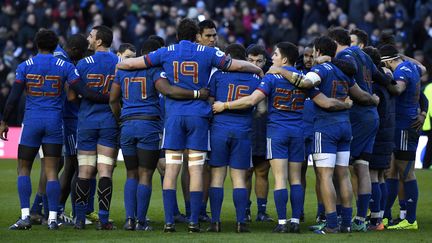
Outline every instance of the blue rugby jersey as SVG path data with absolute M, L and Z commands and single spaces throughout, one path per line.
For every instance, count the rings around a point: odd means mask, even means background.
M 351 78 L 347 76 L 339 69 L 336 66 L 329 62 L 313 66 L 311 70 L 319 75 L 321 80 L 320 84 L 316 88 L 311 91 L 311 96 L 314 97 L 321 92 L 328 97 L 338 99 L 342 101 L 346 99 L 349 92 L 349 88 L 355 85 L 355 81 Z M 337 123 L 342 122 L 350 122 L 349 114 L 349 110 L 335 111 L 329 111 L 325 110 L 314 104 L 315 109 L 314 129 L 318 128 L 323 127 Z
M 416 65 L 408 61 L 404 61 L 396 67 L 393 74 L 395 81 L 402 81 L 406 83 L 406 90 L 396 97 L 396 128 L 404 129 L 411 127 L 412 122 L 414 122 L 418 113 L 421 81 L 420 82 L 421 72 L 420 68 Z
M 147 67 L 149 67 L 161 65 L 166 73 L 167 77 L 171 84 L 185 89 L 194 90 L 198 90 L 207 86 L 212 66 L 223 70 L 230 66 L 231 61 L 230 57 L 225 55 L 222 51 L 218 51 L 217 49 L 196 44 L 182 39 L 179 44 L 172 45 L 162 48 L 143 57 Z M 211 117 L 211 109 L 210 104 L 206 101 L 194 99 L 192 100 L 177 100 L 166 97 L 165 103 L 166 107 L 166 116 L 179 116 L 183 115 L 190 116 Z
M 121 116 L 122 119 L 127 117 L 141 115 L 156 116 L 161 117 L 161 111 L 159 95 L 155 87 L 155 83 L 161 78 L 165 78 L 165 74 L 160 66 L 155 68 L 136 70 L 132 71 L 118 70 L 115 78 L 113 82 L 121 86 L 123 106 L 122 105 Z
M 78 119 L 79 103 L 75 102 L 71 102 L 66 99 L 65 100 L 64 104 L 63 117 L 65 119 Z M 66 51 L 59 45 L 58 44 L 53 54 L 54 56 L 67 62 L 73 64 L 72 60 L 69 57 Z
M 239 99 L 242 97 L 247 96 L 253 93 L 260 83 L 260 79 L 257 75 L 248 73 L 215 71 L 210 80 L 210 96 L 215 97 L 215 101 L 227 102 Z M 238 129 L 244 131 L 250 131 L 251 129 L 253 116 L 252 113 L 253 108 L 242 110 L 226 110 L 223 112 L 214 116 L 212 124 L 213 126 L 228 127 L 231 129 Z
M 16 71 L 16 82 L 24 82 L 26 85 L 26 104 L 24 121 L 27 118 L 55 118 L 62 117 L 63 111 L 63 105 L 65 97 L 64 86 L 64 82 L 73 83 L 79 81 L 79 76 L 77 71 L 73 65 L 55 57 L 51 54 L 37 54 L 36 56 L 27 60 L 19 65 Z
M 304 101 L 308 95 L 307 91 L 298 88 L 293 85 L 287 80 L 280 75 L 276 74 L 266 74 L 262 80 L 258 88 L 261 91 L 268 97 L 268 112 L 267 135 L 273 137 L 282 136 L 287 133 L 293 137 L 303 137 L 303 117 Z M 288 70 L 300 74 L 298 70 L 293 67 L 283 67 Z M 282 128 L 286 133 L 280 133 Z
M 115 72 L 116 64 L 120 62 L 121 58 L 110 52 L 97 52 L 93 55 L 85 58 L 79 61 L 77 65 L 77 69 L 82 79 L 86 84 L 86 86 L 96 92 L 99 92 L 104 94 L 108 94 L 115 76 Z M 100 104 L 94 103 L 87 99 L 82 99 L 78 115 L 78 127 L 82 129 L 109 128 L 117 127 L 117 123 L 111 111 L 109 104 Z

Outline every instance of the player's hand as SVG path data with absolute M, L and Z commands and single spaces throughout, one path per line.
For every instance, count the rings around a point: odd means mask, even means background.
M 378 97 L 376 94 L 373 94 L 372 96 L 374 104 L 376 105 L 374 106 L 378 106 L 378 105 L 380 101 L 379 95 Z
M 219 113 L 224 111 L 225 107 L 224 108 L 224 103 L 219 101 L 217 101 L 213 104 L 212 109 L 213 107 L 213 113 Z
M 417 115 L 416 120 L 412 123 L 411 127 L 417 130 L 418 132 L 421 129 L 424 123 L 426 116 L 424 113 L 420 113 L 422 114 Z
M 1 121 L 0 124 L 0 139 L 7 141 L 8 141 L 7 137 L 8 129 L 8 125 L 3 121 Z
M 209 89 L 205 88 L 201 88 L 199 91 L 199 99 L 203 100 L 207 100 L 209 96 L 210 92 L 209 93 Z
M 322 56 L 320 56 L 314 59 L 314 62 L 317 64 L 321 64 L 326 62 L 330 62 L 331 61 L 331 57 L 326 55 Z
M 344 101 L 344 102 L 347 106 L 347 109 L 349 109 L 353 106 L 353 102 L 348 95 L 347 97 Z
M 275 66 L 271 66 L 267 72 L 266 74 L 280 74 L 280 68 Z
M 259 74 L 257 75 L 261 78 L 263 78 L 265 74 L 263 74 L 265 73 L 261 70 Z

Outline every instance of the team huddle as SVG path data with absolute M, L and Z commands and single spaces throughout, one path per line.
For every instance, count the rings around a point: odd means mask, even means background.
M 208 232 L 221 232 L 221 213 L 224 196 L 224 182 L 229 168 L 233 189 L 233 198 L 236 215 L 236 233 L 250 232 L 252 177 L 255 173 L 255 192 L 257 200 L 256 222 L 276 222 L 273 233 L 299 233 L 304 218 L 305 178 L 308 160 L 313 161 L 316 178 L 317 224 L 308 228 L 318 234 L 376 231 L 387 229 L 417 229 L 416 212 L 418 189 L 414 169 L 414 163 L 419 131 L 425 118 L 428 103 L 420 91 L 420 77 L 426 73 L 425 67 L 415 60 L 400 54 L 393 43 L 382 43 L 378 49 L 367 45 L 368 37 L 364 31 L 331 28 L 327 35 L 318 37 L 299 54 L 299 47 L 289 42 L 277 43 L 270 59 L 263 46 L 253 45 L 246 49 L 240 44 L 229 44 L 223 52 L 216 47 L 216 27 L 210 19 L 198 23 L 184 18 L 177 27 L 178 44 L 165 47 L 164 39 L 153 35 L 141 45 L 141 56 L 137 57 L 135 46 L 123 43 L 117 55 L 109 51 L 113 38 L 112 30 L 105 26 L 94 26 L 87 38 L 79 34 L 71 36 L 63 48 L 58 45 L 58 38 L 53 31 L 42 29 L 34 36 L 38 54 L 19 65 L 16 71 L 16 80 L 7 101 L 0 125 L 0 138 L 7 141 L 8 121 L 22 94 L 26 93 L 26 106 L 18 152 L 18 190 L 22 216 L 8 229 L 26 230 L 36 223 L 46 222 L 48 229 L 55 230 L 62 224 L 72 224 L 75 229 L 84 229 L 89 220 L 97 222 L 97 230 L 114 230 L 115 226 L 109 217 L 112 192 L 112 179 L 119 147 L 122 152 L 127 173 L 124 186 L 125 230 L 152 230 L 147 214 L 152 193 L 152 181 L 155 170 L 159 171 L 163 188 L 164 232 L 176 232 L 176 223 L 188 223 L 187 229 L 189 233 L 202 232 L 201 222 L 209 222 Z M 30 174 L 33 162 L 39 149 L 43 160 L 38 192 L 30 208 L 31 187 Z M 268 173 L 271 168 L 274 178 L 274 200 L 278 220 L 274 220 L 265 212 L 269 187 Z M 181 214 L 177 204 L 176 190 L 179 173 L 181 177 L 186 212 Z M 397 196 L 401 209 L 399 218 L 392 218 L 391 211 Z M 70 194 L 72 205 L 71 220 L 64 212 L 66 200 Z M 99 211 L 94 213 L 94 196 L 97 190 Z M 291 205 L 291 218 L 287 217 L 288 198 Z M 356 200 L 356 214 L 353 219 L 353 196 Z M 64 165 L 61 175 L 59 165 L 63 156 Z M 209 200 L 211 217 L 206 212 Z

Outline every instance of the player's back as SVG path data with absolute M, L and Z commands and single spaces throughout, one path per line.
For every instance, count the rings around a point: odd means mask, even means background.
M 133 116 L 139 116 L 141 115 L 161 117 L 161 112 L 159 95 L 155 88 L 155 83 L 159 78 L 163 78 L 164 74 L 162 68 L 152 68 L 150 69 L 136 70 L 132 71 L 118 70 L 114 82 L 121 85 L 122 95 L 122 100 L 123 104 L 121 114 L 121 119 Z
M 39 54 L 34 57 L 29 59 L 18 66 L 16 79 L 26 83 L 26 107 L 25 118 L 61 118 L 63 109 L 63 104 L 65 96 L 63 91 L 64 87 L 64 83 L 68 78 L 69 72 L 74 72 L 74 68 L 73 65 L 54 57 L 52 54 Z
M 343 101 L 348 97 L 349 88 L 354 84 L 354 80 L 346 75 L 339 69 L 331 63 L 327 62 L 322 64 L 316 65 L 312 67 L 312 71 L 317 73 L 321 78 L 321 82 L 313 92 L 312 90 L 312 96 L 316 95 L 320 92 L 330 98 L 334 98 Z M 315 119 L 314 126 L 325 126 L 341 122 L 349 122 L 349 110 L 335 111 L 329 111 L 319 107 L 315 103 Z
M 365 53 L 357 46 L 351 46 L 337 54 L 336 58 L 343 58 L 348 55 L 350 60 L 354 62 L 357 68 L 357 72 L 354 76 L 355 81 L 361 89 L 367 92 L 372 95 L 373 93 L 373 89 L 372 85 L 373 83 L 372 78 L 372 74 L 376 71 L 376 67 L 370 57 Z M 349 110 L 354 120 L 363 119 L 378 119 L 378 114 L 374 105 L 364 106 L 366 105 L 360 105 L 354 102 L 353 107 Z
M 66 99 L 65 99 L 64 103 L 63 112 L 63 118 L 66 119 L 77 119 L 79 108 L 79 103 L 77 102 L 71 102 Z M 73 64 L 72 60 L 69 57 L 66 51 L 59 45 L 58 44 L 53 54 L 55 58 L 56 57 L 60 59 L 69 63 Z
M 394 75 L 394 79 L 397 81 L 402 81 L 406 83 L 406 90 L 396 97 L 396 126 L 400 128 L 408 128 L 412 123 L 415 119 L 417 115 L 419 106 L 420 88 L 421 83 L 420 76 L 421 71 L 419 67 L 411 62 L 407 61 L 404 61 L 395 68 Z
M 77 69 L 82 79 L 86 84 L 86 86 L 96 92 L 108 95 L 113 79 L 114 81 L 116 64 L 122 60 L 111 52 L 97 52 L 93 55 L 85 58 L 79 61 L 77 65 Z M 109 105 L 105 104 L 94 103 L 87 99 L 82 99 L 78 115 L 80 127 L 95 128 L 101 128 L 116 127 L 116 122 Z
M 282 129 L 288 133 L 293 137 L 303 137 L 303 117 L 304 101 L 308 95 L 306 90 L 299 89 L 293 85 L 287 80 L 280 75 L 276 74 L 268 74 L 263 79 L 259 87 L 259 89 L 265 93 L 268 97 L 268 113 L 267 134 L 273 134 L 277 135 Z M 288 70 L 300 74 L 298 70 L 293 67 L 282 67 Z
M 211 96 L 216 98 L 214 100 L 225 102 L 233 101 L 252 94 L 259 84 L 260 79 L 256 74 L 233 72 L 227 72 L 217 71 L 212 76 L 210 80 L 210 88 Z M 213 119 L 212 126 L 216 126 L 245 131 L 250 131 L 252 124 L 252 112 L 253 108 L 242 110 L 227 110 L 214 116 Z
M 171 85 L 175 85 L 185 89 L 196 90 L 207 87 L 208 82 L 212 68 L 213 67 L 223 68 L 226 64 L 226 57 L 224 53 L 213 48 L 182 40 L 180 43 L 159 49 L 155 54 L 152 53 L 145 57 L 145 62 L 151 66 L 152 60 L 162 64 L 163 68 L 167 75 L 167 79 L 170 81 Z M 177 115 L 194 116 L 209 117 L 211 114 L 211 108 L 208 102 L 203 100 L 176 100 L 166 97 L 166 116 Z

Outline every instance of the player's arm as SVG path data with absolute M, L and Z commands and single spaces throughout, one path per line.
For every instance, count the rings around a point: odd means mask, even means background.
M 397 96 L 401 94 L 401 93 L 405 91 L 406 87 L 406 83 L 403 81 L 396 81 L 396 84 L 387 86 L 387 90 L 393 95 Z
M 141 57 L 129 58 L 125 59 L 121 62 L 117 64 L 117 69 L 130 70 L 139 69 L 143 69 L 147 68 L 146 61 L 145 63 L 144 57 L 146 56 L 139 56 Z
M 109 101 L 109 95 L 96 92 L 87 87 L 84 82 L 80 79 L 77 79 L 69 83 L 69 89 L 73 90 L 76 94 L 72 94 L 68 95 L 68 101 L 72 101 L 76 100 L 77 96 L 76 93 L 77 94 L 82 96 L 82 97 L 87 99 L 95 103 L 100 103 L 107 104 Z
M 421 129 L 424 123 L 425 119 L 427 115 L 428 107 L 428 102 L 427 98 L 423 92 L 420 92 L 419 101 L 420 108 L 420 112 L 417 116 L 415 121 L 412 123 L 411 127 L 417 130 L 418 131 Z
M 198 90 L 191 90 L 180 88 L 181 87 L 171 85 L 167 79 L 161 78 L 155 82 L 155 86 L 157 90 L 165 96 L 175 99 L 196 99 L 207 100 L 209 96 L 209 92 L 207 88 L 202 88 Z
M 327 96 L 320 92 L 315 96 L 312 98 L 313 102 L 323 109 L 331 111 L 337 111 L 349 109 L 352 107 L 352 102 L 353 101 L 348 98 L 343 102 L 339 100 L 332 98 L 327 97 Z
M 7 100 L 4 110 L 1 122 L 0 123 L 0 139 L 5 140 L 7 140 L 8 126 L 8 122 L 20 99 L 22 93 L 24 93 L 25 87 L 25 82 L 20 80 L 16 80 L 13 85 L 10 93 Z
M 310 89 L 318 85 L 321 81 L 321 79 L 319 75 L 314 72 L 309 72 L 305 75 L 304 75 L 284 69 L 285 68 L 279 67 L 271 66 L 267 73 L 268 74 L 280 74 L 292 84 L 299 88 L 308 89 Z
M 264 76 L 262 69 L 251 63 L 243 60 L 233 59 L 232 59 L 229 66 L 224 70 L 228 71 L 245 72 L 250 73 L 254 73 L 262 77 Z
M 257 111 L 255 117 L 260 117 L 264 115 L 267 111 L 268 100 L 266 99 L 261 100 L 263 101 L 258 102 L 258 104 L 256 106 Z
M 373 105 L 377 106 L 379 103 L 379 97 L 376 95 L 370 95 L 368 92 L 364 91 L 355 83 L 352 87 L 349 88 L 349 93 L 351 98 L 356 102 L 362 105 Z
M 121 86 L 117 83 L 113 82 L 110 90 L 109 103 L 110 107 L 117 122 L 121 121 L 120 120 L 121 110 L 121 106 L 120 102 L 121 98 Z
M 266 96 L 261 90 L 257 89 L 251 95 L 243 97 L 234 101 L 227 102 L 223 102 L 217 101 L 213 104 L 213 112 L 215 113 L 219 113 L 224 111 L 225 110 L 237 110 L 246 109 L 256 105 L 259 102 L 263 100 Z

